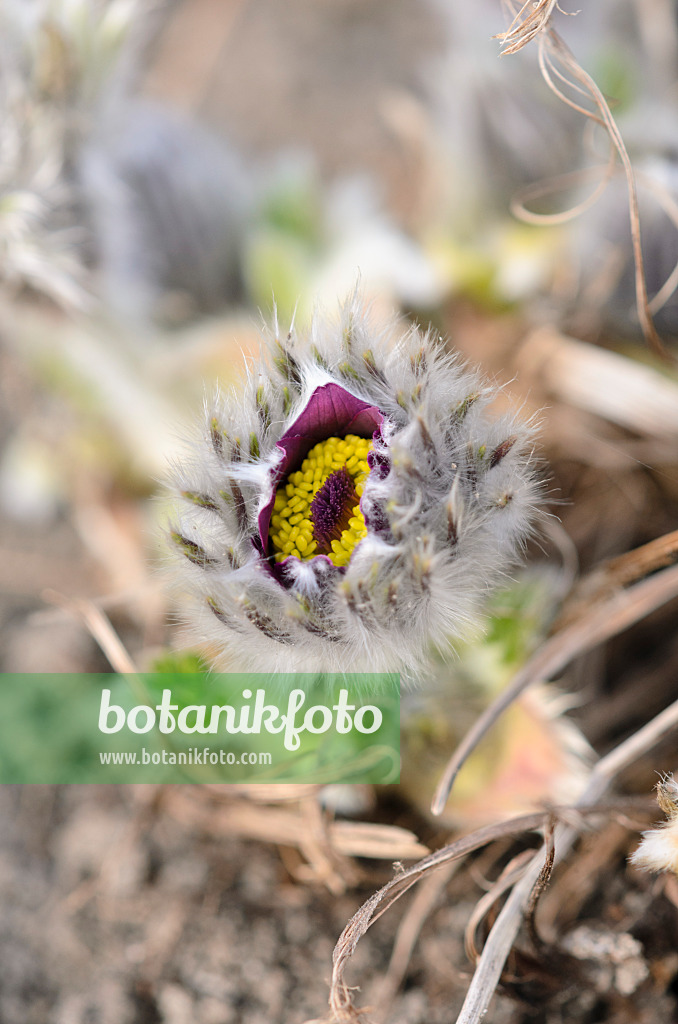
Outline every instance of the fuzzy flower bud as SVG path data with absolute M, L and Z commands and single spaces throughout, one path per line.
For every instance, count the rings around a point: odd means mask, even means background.
M 170 536 L 183 570 L 183 586 L 193 594 L 202 636 L 220 669 L 263 671 L 408 671 L 422 666 L 429 643 L 444 645 L 465 631 L 489 590 L 501 580 L 530 532 L 540 491 L 534 475 L 531 428 L 510 415 L 491 421 L 484 411 L 495 392 L 429 334 L 394 324 L 376 330 L 355 298 L 334 326 L 317 316 L 306 339 L 270 337 L 260 364 L 252 369 L 241 392 L 208 408 L 205 436 L 197 455 L 176 472 L 182 508 Z
M 648 871 L 659 872 L 670 871 L 678 875 L 678 784 L 671 773 L 661 779 L 656 787 L 658 804 L 667 817 L 666 821 L 662 823 L 655 829 L 643 832 L 641 842 L 630 858 L 633 864 Z

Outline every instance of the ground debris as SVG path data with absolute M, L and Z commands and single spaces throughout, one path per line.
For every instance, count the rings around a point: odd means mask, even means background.
M 577 959 L 590 961 L 595 968 L 594 981 L 596 989 L 603 994 L 613 989 L 625 996 L 631 995 L 647 978 L 650 972 L 644 957 L 643 947 L 640 942 L 627 933 L 616 934 L 599 927 L 588 925 L 581 925 L 570 933 L 562 943 L 563 948 Z

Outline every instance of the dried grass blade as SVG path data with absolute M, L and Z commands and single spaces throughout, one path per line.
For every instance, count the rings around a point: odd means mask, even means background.
M 587 117 L 603 124 L 621 161 L 626 179 L 635 274 L 636 307 L 643 334 L 653 350 L 665 360 L 670 358 L 655 328 L 649 304 L 640 233 L 640 221 L 634 171 L 623 140 L 606 100 L 594 80 L 578 63 L 558 35 L 552 29 L 538 40 L 540 66 L 546 82 L 561 100 L 577 109 Z M 556 86 L 548 71 L 546 62 L 547 54 L 550 61 L 559 61 L 590 96 L 601 117 L 574 103 Z M 550 67 L 563 79 L 553 62 Z
M 641 184 L 654 196 L 663 211 L 676 229 L 678 229 L 678 204 L 670 191 L 655 179 L 644 173 L 636 171 L 636 179 Z M 655 315 L 672 296 L 678 286 L 678 260 L 671 273 L 649 304 L 650 312 Z
M 608 596 L 613 589 L 629 586 L 657 571 L 668 567 L 678 562 L 678 529 L 622 555 L 609 559 L 572 588 L 553 627 L 553 631 L 557 632 L 565 626 L 587 614 L 589 608 Z
M 539 875 L 530 894 L 526 908 L 525 915 L 526 924 L 533 944 L 536 948 L 542 948 L 545 944 L 538 932 L 535 919 L 537 905 L 551 878 L 555 862 L 555 820 L 552 816 L 545 826 L 545 859 Z
M 539 225 L 560 225 L 574 219 L 594 205 L 600 198 L 607 187 L 612 176 L 616 159 L 615 151 L 611 148 L 610 159 L 603 171 L 603 176 L 591 193 L 572 208 L 553 214 L 539 214 L 529 210 L 525 204 L 530 201 L 555 195 L 566 189 L 583 183 L 590 177 L 600 174 L 600 168 L 590 168 L 557 176 L 535 183 L 520 190 L 511 198 L 510 207 L 512 214 L 524 222 Z
M 476 964 L 480 957 L 480 952 L 477 946 L 475 938 L 478 927 L 490 910 L 507 890 L 513 887 L 522 875 L 527 865 L 532 859 L 534 855 L 533 850 L 525 850 L 512 859 L 488 892 L 481 897 L 476 904 L 466 926 L 464 938 L 464 946 L 467 957 L 472 964 Z
M 329 824 L 328 831 L 332 847 L 338 852 L 346 855 L 389 860 L 412 859 L 423 856 L 429 852 L 429 848 L 420 843 L 412 831 L 396 826 L 368 822 L 336 821 Z

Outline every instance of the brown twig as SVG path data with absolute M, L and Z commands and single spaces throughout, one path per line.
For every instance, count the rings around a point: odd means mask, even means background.
M 564 626 L 582 618 L 598 603 L 616 590 L 627 587 L 661 569 L 667 568 L 678 562 L 678 529 L 662 536 L 640 547 L 610 559 L 594 570 L 573 587 L 552 627 L 554 633 L 559 632 Z

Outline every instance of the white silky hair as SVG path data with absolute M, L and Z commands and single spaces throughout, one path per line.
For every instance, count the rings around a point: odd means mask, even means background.
M 638 867 L 654 872 L 672 871 L 678 875 L 678 784 L 672 774 L 663 775 L 657 786 L 657 799 L 660 806 L 669 818 L 654 829 L 643 832 L 641 843 L 631 856 L 629 861 Z

